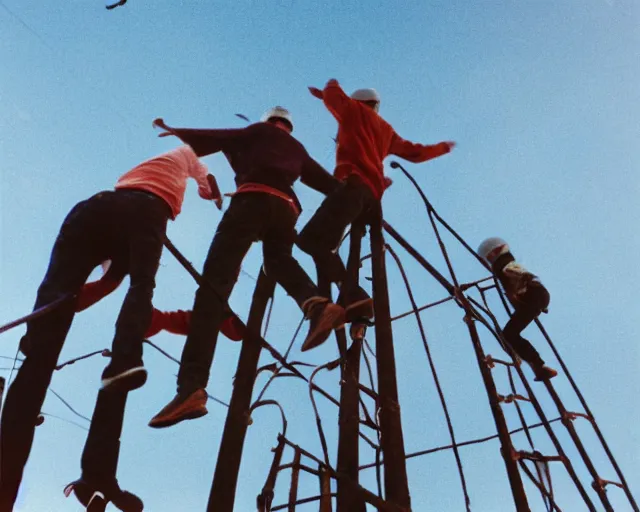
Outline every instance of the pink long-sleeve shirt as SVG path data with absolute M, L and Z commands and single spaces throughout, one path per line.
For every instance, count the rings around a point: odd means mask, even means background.
M 170 206 L 173 220 L 180 213 L 186 188 L 187 178 L 192 177 L 198 184 L 198 194 L 204 199 L 213 199 L 213 195 L 207 180 L 208 171 L 206 165 L 200 161 L 192 149 L 188 145 L 183 145 L 174 150 L 165 153 L 141 163 L 120 177 L 115 185 L 115 189 L 134 189 L 148 191 L 162 198 Z

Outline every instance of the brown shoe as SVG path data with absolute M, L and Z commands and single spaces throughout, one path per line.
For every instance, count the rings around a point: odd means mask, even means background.
M 313 298 L 308 300 L 309 304 L 307 308 L 306 315 L 310 320 L 310 326 L 309 333 L 302 346 L 301 351 L 307 351 L 324 343 L 333 330 L 343 326 L 345 322 L 345 310 L 341 306 L 319 298 L 315 302 Z
M 534 369 L 535 378 L 534 380 L 539 382 L 542 381 L 546 381 L 552 379 L 559 373 L 555 370 L 545 365 Z
M 178 393 L 171 402 L 164 407 L 160 412 L 151 419 L 149 426 L 153 428 L 165 428 L 176 424 L 184 420 L 199 418 L 207 414 L 206 404 L 208 397 L 205 389 L 199 389 L 190 393 Z

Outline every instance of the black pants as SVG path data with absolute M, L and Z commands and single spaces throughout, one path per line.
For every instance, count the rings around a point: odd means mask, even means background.
M 81 466 L 83 479 L 96 485 L 110 485 L 116 481 L 117 466 L 120 450 L 120 439 L 122 431 L 125 409 L 128 393 L 117 393 L 106 391 L 99 391 L 93 415 L 89 432 L 82 455 Z
M 369 187 L 362 182 L 357 175 L 353 174 L 333 192 L 327 196 L 313 216 L 302 230 L 296 243 L 300 249 L 312 256 L 317 268 L 319 286 L 324 292 L 328 287 L 327 280 L 331 283 L 342 283 L 346 276 L 346 269 L 336 250 L 347 227 L 359 217 L 366 214 L 370 207 L 376 200 Z
M 527 290 L 516 305 L 514 313 L 503 329 L 503 334 L 506 340 L 520 358 L 533 366 L 543 366 L 544 362 L 539 354 L 530 342 L 521 336 L 521 332 L 549 305 L 550 299 L 550 295 L 544 286 L 534 283 L 529 286 Z
M 124 361 L 142 361 L 142 341 L 152 315 L 152 297 L 168 219 L 171 213 L 165 201 L 152 194 L 134 190 L 104 191 L 77 204 L 66 217 L 54 245 L 46 274 L 39 288 L 34 310 L 67 295 L 78 293 L 94 268 L 106 259 L 119 260 L 125 259 L 130 277 L 130 285 L 118 318 L 112 346 L 112 364 Z M 0 511 L 14 503 L 33 440 L 36 419 L 41 409 L 59 355 L 75 314 L 76 300 L 69 300 L 49 314 L 33 320 L 27 324 L 28 352 L 7 394 L 0 427 Z
M 203 268 L 203 277 L 207 284 L 200 286 L 196 293 L 189 333 L 183 350 L 178 378 L 178 392 L 187 392 L 206 387 L 214 355 L 220 324 L 225 313 L 227 302 L 235 284 L 240 266 L 252 243 L 259 240 L 263 242 L 264 269 L 266 274 L 273 277 L 300 306 L 309 298 L 318 295 L 318 289 L 292 255 L 297 215 L 286 200 L 258 191 L 234 196 L 216 231 Z

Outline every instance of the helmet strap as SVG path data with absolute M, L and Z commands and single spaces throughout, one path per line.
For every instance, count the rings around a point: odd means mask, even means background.
M 506 252 L 498 257 L 492 264 L 492 269 L 495 274 L 501 272 L 504 267 L 511 262 L 515 261 L 515 257 L 513 256 L 511 252 Z

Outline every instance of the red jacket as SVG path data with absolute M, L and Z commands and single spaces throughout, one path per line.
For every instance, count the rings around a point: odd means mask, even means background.
M 389 155 L 394 155 L 417 164 L 450 152 L 450 146 L 444 142 L 434 145 L 424 145 L 412 143 L 401 138 L 390 125 L 372 109 L 361 102 L 347 96 L 336 80 L 330 80 L 322 92 L 322 98 L 325 105 L 339 123 L 335 177 L 342 181 L 351 173 L 357 173 L 371 189 L 379 200 L 387 186 L 383 169 L 383 160 Z
M 116 289 L 121 283 L 124 277 L 123 271 L 112 266 L 99 280 L 85 284 L 80 293 L 76 307 L 77 313 L 91 306 Z M 188 335 L 191 317 L 191 311 L 180 310 L 169 312 L 163 312 L 154 308 L 150 324 L 145 334 L 145 338 L 151 337 L 163 330 L 176 334 Z M 244 332 L 244 326 L 239 323 L 234 316 L 229 316 L 223 320 L 220 326 L 220 331 L 231 340 L 238 341 L 242 340 Z

